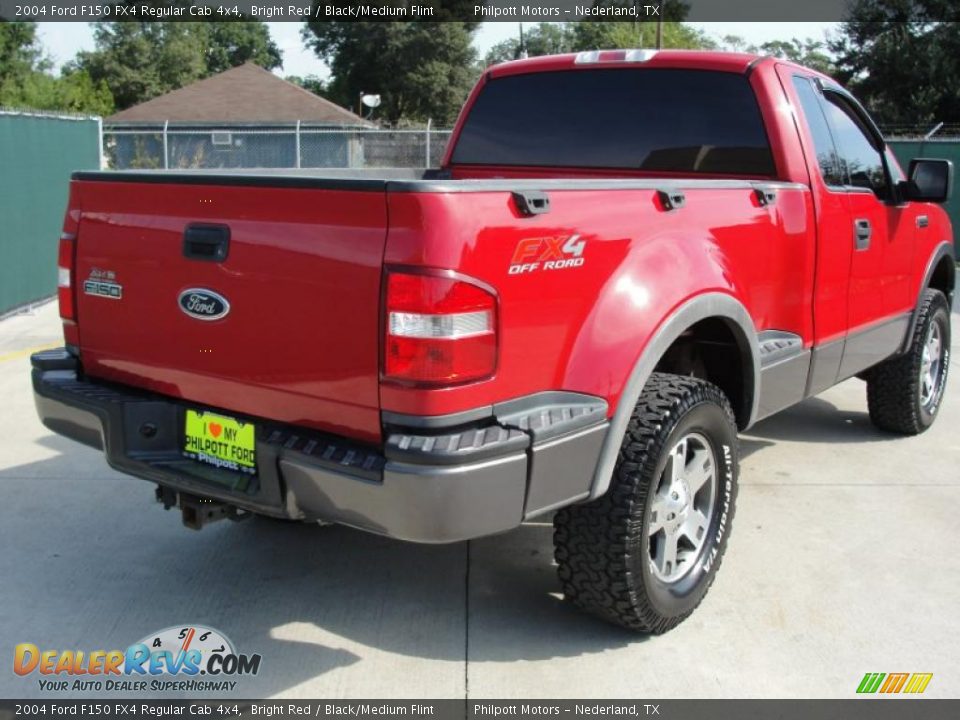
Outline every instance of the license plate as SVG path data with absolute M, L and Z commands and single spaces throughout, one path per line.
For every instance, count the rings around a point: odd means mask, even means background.
M 186 409 L 183 454 L 188 458 L 217 467 L 250 474 L 256 474 L 255 426 L 250 423 L 244 423 L 234 418 L 213 413 L 197 411 Z

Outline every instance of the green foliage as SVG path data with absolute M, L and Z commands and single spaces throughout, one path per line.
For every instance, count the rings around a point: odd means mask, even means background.
M 775 57 L 793 62 L 831 76 L 836 70 L 833 59 L 830 53 L 826 42 L 814 40 L 809 38 L 803 40 L 797 39 L 769 41 L 760 45 L 749 44 L 744 38 L 736 35 L 725 35 L 720 42 L 720 46 L 723 50 Z
M 298 76 L 286 76 L 284 79 L 288 82 L 295 84 L 314 94 L 322 97 L 326 97 L 328 93 L 328 84 L 326 80 L 316 75 L 309 75 L 304 77 Z
M 529 57 L 572 52 L 573 43 L 571 23 L 541 23 L 533 27 L 524 28 L 524 47 L 521 48 L 519 34 L 515 37 L 500 42 L 491 47 L 484 58 L 484 64 L 488 66 L 521 58 L 524 50 Z
M 829 44 L 836 57 L 836 78 L 848 86 L 883 124 L 933 125 L 938 122 L 960 123 L 960 23 L 941 21 L 945 19 L 960 20 L 956 4 L 938 0 L 855 0 L 848 9 L 848 21 L 842 24 L 840 32 Z
M 87 72 L 93 79 L 107 83 L 120 110 L 197 80 L 204 76 L 205 64 L 195 23 L 133 22 L 101 22 L 94 29 L 95 50 L 79 52 L 74 65 Z
M 648 48 L 656 48 L 657 23 L 652 21 L 638 22 L 604 22 L 583 21 L 574 24 L 573 50 Z M 713 41 L 704 33 L 684 23 L 675 21 L 664 21 L 662 25 L 662 47 L 666 49 L 710 49 L 714 47 Z
M 83 114 L 108 114 L 113 111 L 113 99 L 104 82 L 96 83 L 83 71 L 64 71 L 59 78 L 49 73 L 51 64 L 42 51 L 36 36 L 36 24 L 31 22 L 19 23 L 2 22 L 0 26 L 0 106 L 56 111 L 66 111 Z
M 209 33 L 206 67 L 209 74 L 215 74 L 250 61 L 270 70 L 283 66 L 281 51 L 271 39 L 268 27 L 261 21 L 238 21 L 205 23 Z
M 243 63 L 254 62 L 268 69 L 282 65 L 280 49 L 271 41 L 267 25 L 258 21 L 234 21 L 201 23 L 187 22 L 102 22 L 96 24 L 94 32 L 96 50 L 79 53 L 74 66 L 87 72 L 95 83 L 105 82 L 113 95 L 118 109 L 126 108 Z
M 94 83 L 88 74 L 80 69 L 69 72 L 64 72 L 60 78 L 44 73 L 36 72 L 27 77 L 21 87 L 20 98 L 12 98 L 12 106 L 53 111 L 63 111 L 81 114 L 108 115 L 113 112 L 113 100 L 109 90 L 104 83 Z
M 773 41 L 762 44 L 759 48 L 758 54 L 773 56 L 788 60 L 831 76 L 835 71 L 834 61 L 828 50 L 826 43 L 808 38 L 804 40 L 794 39 L 783 41 Z
M 524 49 L 528 57 L 600 49 L 611 49 L 650 48 L 656 46 L 656 22 L 581 21 L 568 23 L 542 23 L 533 27 L 524 29 Z M 710 49 L 716 45 L 705 33 L 681 22 L 668 21 L 662 24 L 663 47 L 674 49 Z M 484 59 L 487 66 L 520 58 L 522 56 L 519 36 L 498 43 L 490 49 Z
M 421 123 L 429 119 L 439 125 L 452 125 L 476 77 L 476 54 L 471 45 L 471 35 L 477 23 L 447 22 L 342 22 L 310 21 L 303 30 L 303 39 L 330 68 L 333 76 L 327 88 L 327 96 L 342 106 L 356 111 L 360 93 L 381 94 L 382 102 L 375 115 L 388 124 Z
M 45 62 L 42 51 L 36 35 L 36 22 L 14 22 L 0 21 L 0 80 L 24 75 L 37 69 L 42 69 Z

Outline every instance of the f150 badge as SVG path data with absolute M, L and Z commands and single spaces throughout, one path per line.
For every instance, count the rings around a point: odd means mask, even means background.
M 584 264 L 583 253 L 587 243 L 577 234 L 567 237 L 552 237 L 526 238 L 517 243 L 508 271 L 510 275 L 525 274 L 540 271 L 551 271 L 579 267 Z
M 113 299 L 122 299 L 122 285 L 116 282 L 116 277 L 114 272 L 109 270 L 102 270 L 98 268 L 92 268 L 88 277 L 83 284 L 84 294 Z
M 181 292 L 178 299 L 180 309 L 187 315 L 196 319 L 207 321 L 217 320 L 227 315 L 230 310 L 230 304 L 223 296 L 211 290 L 202 288 L 190 288 Z

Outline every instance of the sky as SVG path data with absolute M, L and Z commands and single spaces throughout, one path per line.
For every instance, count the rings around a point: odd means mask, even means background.
M 794 38 L 821 40 L 827 32 L 839 25 L 833 22 L 782 23 L 776 22 L 701 22 L 689 24 L 718 39 L 726 35 L 740 35 L 750 44 L 760 44 L 768 41 Z M 283 68 L 276 74 L 301 76 L 316 75 L 326 78 L 328 71 L 312 52 L 304 48 L 300 36 L 301 23 L 289 22 L 268 22 L 272 38 L 283 53 Z M 57 68 L 74 57 L 78 51 L 94 49 L 91 25 L 84 23 L 40 23 L 38 27 L 40 39 Z M 475 34 L 474 42 L 481 56 L 493 45 L 518 34 L 518 23 L 506 22 L 485 22 Z

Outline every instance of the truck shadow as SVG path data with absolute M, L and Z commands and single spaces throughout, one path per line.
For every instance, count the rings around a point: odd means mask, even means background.
M 856 411 L 842 410 L 832 403 L 820 397 L 813 397 L 759 422 L 742 435 L 742 453 L 747 455 L 763 447 L 767 447 L 781 441 L 817 443 L 853 443 L 887 441 L 897 438 L 872 426 L 867 411 Z
M 177 624 L 204 624 L 222 631 L 242 654 L 260 653 L 264 667 L 256 677 L 242 678 L 234 691 L 213 696 L 260 697 L 278 694 L 380 696 L 445 696 L 463 694 L 464 662 L 537 660 L 602 652 L 644 639 L 577 612 L 561 600 L 552 562 L 551 527 L 541 523 L 481 541 L 442 546 L 409 545 L 342 527 L 321 527 L 256 518 L 240 523 L 220 522 L 197 533 L 181 527 L 178 516 L 153 504 L 153 486 L 112 472 L 98 454 L 55 436 L 44 436 L 38 442 L 52 456 L 26 465 L 0 468 L 0 544 L 17 551 L 0 554 L 0 633 L 11 644 L 29 641 L 45 648 L 122 649 L 155 631 Z M 21 697 L 40 696 L 36 677 L 20 678 L 11 673 L 0 677 L 0 694 Z M 321 679 L 336 670 L 335 681 Z M 359 662 L 364 671 L 347 670 Z
M 241 679 L 232 697 L 351 694 L 355 696 L 460 695 L 464 690 L 463 663 L 500 663 L 584 656 L 652 640 L 584 615 L 562 601 L 552 559 L 552 528 L 548 521 L 528 524 L 510 533 L 473 542 L 442 546 L 410 545 L 340 527 L 320 527 L 255 518 L 242 523 L 221 522 L 198 533 L 182 528 L 176 514 L 153 504 L 153 486 L 112 472 L 98 453 L 51 434 L 37 439 L 43 459 L 25 465 L 0 467 L 0 544 L 16 551 L 0 554 L 0 635 L 12 641 L 81 649 L 122 648 L 161 628 L 192 622 L 223 630 L 241 653 L 260 653 L 264 662 L 260 675 Z M 826 400 L 816 397 L 756 425 L 743 437 L 744 455 L 779 442 L 873 442 L 892 438 L 872 428 L 865 412 L 842 411 Z M 25 697 L 40 695 L 35 680 L 0 674 L 0 694 Z

